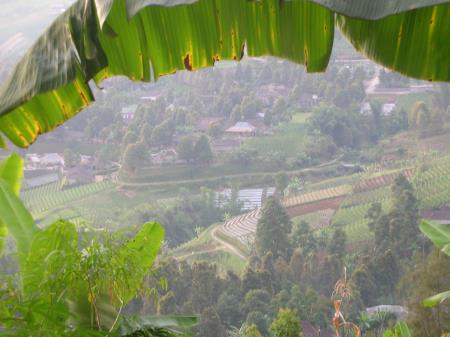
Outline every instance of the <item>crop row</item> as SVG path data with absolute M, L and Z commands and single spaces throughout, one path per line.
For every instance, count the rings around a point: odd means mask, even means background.
M 222 231 L 224 234 L 233 238 L 237 238 L 242 241 L 246 241 L 249 236 L 255 235 L 257 223 L 261 215 L 261 210 L 262 209 L 258 208 L 250 212 L 233 218 L 225 222 L 222 226 Z
M 24 202 L 28 204 L 29 203 L 44 196 L 53 194 L 59 191 L 61 186 L 60 182 L 55 182 L 48 184 L 44 185 L 31 189 L 26 190 L 21 193 L 21 197 Z
M 343 208 L 341 207 L 336 213 L 333 218 L 333 224 L 342 225 L 346 225 L 361 222 L 365 220 L 367 213 L 371 206 L 371 203 L 368 203 L 355 206 Z M 383 209 L 386 210 L 390 209 L 391 199 L 387 198 L 383 200 L 382 199 L 381 204 Z
M 368 222 L 369 221 L 365 220 L 364 221 L 360 221 L 352 223 L 348 225 L 344 226 L 343 230 L 346 232 L 348 241 L 351 242 L 357 242 L 366 240 L 370 238 L 372 236 L 367 224 Z
M 400 174 L 404 174 L 408 178 L 412 177 L 414 173 L 414 169 L 411 168 L 393 173 L 382 175 L 377 176 L 359 181 L 353 185 L 353 192 L 359 192 L 367 190 L 374 189 L 390 185 L 394 182 L 395 178 Z
M 113 186 L 113 182 L 105 181 L 103 182 L 98 182 L 60 190 L 53 187 L 45 188 L 45 186 L 39 188 L 39 191 L 33 191 L 33 194 L 24 197 L 25 203 L 32 213 L 40 213 L 68 203 L 86 196 L 97 193 Z M 28 192 L 24 192 L 25 196 Z
M 450 203 L 450 157 L 446 156 L 432 162 L 426 163 L 425 168 L 420 170 L 413 179 L 413 183 L 416 190 L 417 196 L 420 202 L 420 208 L 423 209 L 438 208 Z
M 381 202 L 386 199 L 390 197 L 390 186 L 386 186 L 388 187 L 383 187 L 371 190 L 355 193 L 350 194 L 344 201 L 341 206 L 345 208 L 365 204 L 377 202 Z
M 366 176 L 366 173 L 360 172 L 362 173 L 355 173 L 351 175 L 343 176 L 338 177 L 321 181 L 307 186 L 307 190 L 308 192 L 327 189 L 332 188 L 339 187 L 343 185 L 351 185 L 356 182 L 361 180 L 362 179 Z
M 310 228 L 315 229 L 313 230 L 324 228 L 329 226 L 331 222 L 331 220 L 336 210 L 332 209 L 325 209 L 317 212 L 307 214 L 293 218 L 292 220 L 294 224 L 297 224 L 304 221 L 305 222 L 309 224 Z
M 290 197 L 284 199 L 283 204 L 286 207 L 290 207 L 303 204 L 309 203 L 326 199 L 334 198 L 348 194 L 350 190 L 350 185 L 341 185 L 341 186 L 309 192 L 301 195 Z

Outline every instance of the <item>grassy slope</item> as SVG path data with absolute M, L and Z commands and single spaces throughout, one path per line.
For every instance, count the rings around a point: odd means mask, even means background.
M 273 152 L 278 152 L 290 157 L 297 155 L 303 148 L 303 140 L 306 133 L 306 121 L 311 114 L 309 113 L 298 113 L 293 116 L 292 122 L 283 124 L 275 128 L 273 135 L 255 138 L 247 140 L 242 146 L 257 150 L 259 153 Z
M 106 226 L 117 227 L 131 224 L 121 224 L 120 219 L 122 215 L 136 206 L 142 203 L 155 201 L 166 202 L 170 200 L 178 191 L 178 189 L 152 189 L 148 188 L 135 191 L 119 191 L 111 182 L 106 188 L 94 193 L 87 192 L 83 194 L 75 195 L 69 201 L 43 209 L 36 209 L 32 215 L 44 224 L 48 224 L 60 218 L 70 219 L 75 222 L 85 222 L 94 227 L 101 227 Z M 47 194 L 44 186 L 41 193 L 37 190 L 29 191 L 22 193 L 27 205 L 31 206 L 33 212 L 33 207 L 37 202 L 42 208 L 42 196 Z M 53 198 L 58 198 L 62 193 L 68 194 L 67 190 L 59 192 L 53 191 Z

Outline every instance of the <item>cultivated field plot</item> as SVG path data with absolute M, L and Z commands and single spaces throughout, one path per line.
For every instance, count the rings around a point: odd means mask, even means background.
M 349 207 L 343 207 L 339 208 L 333 217 L 332 222 L 336 225 L 345 225 L 350 224 L 356 222 L 360 222 L 364 220 L 368 211 L 372 204 L 373 203 L 366 203 L 360 205 Z M 391 204 L 391 200 L 390 195 L 388 198 L 384 199 L 381 203 L 383 210 L 388 210 Z
M 414 168 L 409 168 L 404 170 L 388 174 L 381 174 L 377 176 L 359 181 L 353 184 L 353 192 L 359 192 L 369 190 L 391 185 L 399 174 L 404 174 L 407 178 L 411 178 L 414 174 Z
M 62 206 L 66 205 L 71 202 L 105 190 L 114 186 L 113 182 L 107 181 L 102 181 L 104 182 L 93 183 L 70 188 L 59 189 L 60 183 L 54 183 L 38 187 L 34 189 L 28 190 L 22 193 L 22 197 L 28 209 L 35 215 Z
M 311 203 L 327 199 L 335 198 L 347 195 L 351 191 L 351 187 L 348 185 L 339 186 L 310 192 L 301 195 L 285 198 L 283 202 L 283 206 L 287 208 L 308 203 Z
M 386 199 L 390 198 L 391 189 L 392 188 L 389 186 L 378 188 L 361 192 L 353 193 L 349 194 L 342 204 L 341 206 L 342 208 L 351 207 L 363 204 L 378 202 L 381 202 Z
M 256 231 L 257 222 L 260 218 L 262 209 L 258 208 L 250 212 L 233 218 L 227 221 L 223 224 L 221 229 L 224 234 L 231 237 L 236 238 L 245 243 L 249 242 L 249 237 L 253 237 Z
M 293 120 L 289 123 L 284 123 L 275 128 L 274 133 L 275 134 L 262 137 L 258 137 L 249 139 L 244 142 L 242 146 L 256 150 L 261 153 L 274 152 L 281 153 L 289 157 L 297 155 L 301 151 L 303 150 L 304 142 L 304 138 L 306 134 L 306 127 L 305 123 L 311 114 L 307 113 L 298 113 L 293 116 Z
M 423 210 L 442 207 L 450 202 L 450 156 L 446 156 L 435 160 L 430 163 L 425 163 L 412 179 L 420 204 L 420 208 Z
M 359 174 L 360 179 L 356 182 L 358 175 L 343 177 L 339 181 L 346 182 L 353 180 L 353 186 L 346 184 L 308 192 L 301 195 L 286 198 L 283 203 L 294 222 L 307 221 L 313 229 L 324 230 L 331 225 L 343 228 L 346 232 L 350 241 L 361 241 L 369 239 L 371 234 L 367 227 L 366 214 L 373 203 L 380 202 L 385 212 L 391 208 L 391 186 L 398 175 L 403 174 L 411 180 L 417 192 L 420 206 L 422 210 L 444 206 L 450 202 L 450 156 L 444 157 L 428 156 L 425 161 L 427 164 L 425 168 L 418 169 L 423 164 L 424 160 L 405 161 L 402 165 L 403 169 L 380 171 L 375 173 L 370 176 Z M 249 213 L 234 218 L 224 224 L 223 232 L 230 237 L 239 238 L 242 242 L 255 233 L 261 210 L 257 209 Z
M 325 209 L 320 211 L 292 218 L 293 225 L 298 224 L 303 221 L 309 224 L 310 228 L 316 230 L 328 227 L 331 223 L 332 218 L 336 211 L 335 209 Z

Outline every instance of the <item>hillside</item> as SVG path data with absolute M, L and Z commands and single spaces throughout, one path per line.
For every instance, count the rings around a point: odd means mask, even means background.
M 419 209 L 426 214 L 428 210 L 440 208 L 450 204 L 450 155 L 444 155 L 430 154 L 413 160 L 396 162 L 383 169 L 379 167 L 375 170 L 370 168 L 360 174 L 345 176 L 326 181 L 331 187 L 323 188 L 323 183 L 313 184 L 308 187 L 309 191 L 292 197 L 285 197 L 282 203 L 295 224 L 306 220 L 319 236 L 321 232 L 329 232 L 336 228 L 344 229 L 351 243 L 358 243 L 367 241 L 371 239 L 371 233 L 368 229 L 366 215 L 368 210 L 373 203 L 381 203 L 383 209 L 388 210 L 390 206 L 390 188 L 397 176 L 401 174 L 408 178 L 416 189 L 419 202 Z M 216 237 L 209 235 L 203 235 L 174 251 L 172 255 L 182 258 L 191 254 L 190 258 L 210 258 L 201 255 L 207 253 L 207 247 L 214 247 L 214 251 L 222 250 L 233 255 L 234 252 L 224 245 L 223 241 L 248 254 L 252 249 L 253 238 L 260 215 L 260 208 L 238 216 L 218 225 L 214 225 L 204 233 L 216 232 Z M 347 183 L 341 185 L 342 180 Z M 218 235 L 221 240 L 217 240 Z

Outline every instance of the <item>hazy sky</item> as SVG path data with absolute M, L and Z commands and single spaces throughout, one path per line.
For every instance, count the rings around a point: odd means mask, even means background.
M 31 44 L 33 39 L 37 38 L 51 22 L 51 21 L 75 0 L 0 0 L 0 45 L 18 33 L 22 33 L 26 39 L 27 44 Z

